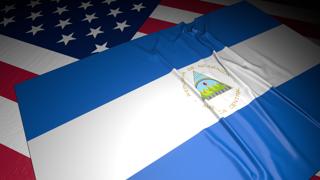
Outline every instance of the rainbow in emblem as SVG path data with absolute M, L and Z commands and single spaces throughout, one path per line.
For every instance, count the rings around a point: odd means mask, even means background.
M 209 77 L 205 75 L 195 71 L 193 71 L 194 83 L 196 88 L 200 93 L 202 98 L 205 99 L 209 100 L 216 96 L 217 96 L 231 89 L 231 87 L 227 85 Z

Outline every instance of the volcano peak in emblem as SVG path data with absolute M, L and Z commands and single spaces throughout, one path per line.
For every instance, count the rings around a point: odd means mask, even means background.
M 204 99 L 209 100 L 231 89 L 231 87 L 221 82 L 207 76 L 203 74 L 196 71 L 193 71 L 193 74 L 194 84 L 196 88 L 200 93 L 201 97 Z

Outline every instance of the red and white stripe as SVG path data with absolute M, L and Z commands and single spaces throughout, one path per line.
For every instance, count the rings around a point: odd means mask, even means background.
M 0 168 L 0 177 L 10 174 L 13 167 L 16 175 L 10 179 L 20 179 L 24 174 L 25 179 L 34 179 L 34 177 L 25 138 L 21 119 L 14 90 L 14 85 L 28 79 L 55 69 L 76 61 L 77 59 L 11 38 L 0 34 L 0 42 L 7 45 L 0 48 L 0 138 L 0 164 L 7 164 L 7 166 Z M 171 27 L 181 22 L 187 23 L 204 14 L 238 2 L 241 0 L 186 0 L 182 1 L 178 0 L 162 0 L 154 11 L 135 35 L 133 39 Z M 281 22 L 320 45 L 320 31 L 316 12 L 312 11 L 271 2 L 250 0 L 248 1 L 263 11 L 273 16 Z M 320 176 L 319 172 L 316 177 Z
M 74 58 L 24 42 L 2 35 L 0 35 L 0 43 L 7 45 L 1 47 L 0 52 L 0 120 L 0 164 L 5 167 L 0 166 L 0 179 L 28 179 L 33 180 L 35 178 L 24 132 L 16 97 L 14 87 L 16 84 L 65 65 L 77 61 Z
M 20 179 L 29 180 L 33 180 L 36 178 L 35 177 L 31 161 L 28 157 L 22 154 L 18 153 L 10 148 L 7 147 L 1 144 L 0 145 L 0 174 L 0 179 L 9 180 L 22 180 Z
M 318 171 L 315 175 L 310 178 L 310 180 L 320 180 L 320 171 Z

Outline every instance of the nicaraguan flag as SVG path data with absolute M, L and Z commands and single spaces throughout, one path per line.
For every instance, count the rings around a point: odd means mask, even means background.
M 190 24 L 181 24 L 172 28 L 120 45 L 107 51 L 84 59 L 42 75 L 15 86 L 24 128 L 37 179 L 226 179 L 308 179 L 320 168 L 320 131 L 319 94 L 319 47 L 315 45 L 290 29 L 246 3 L 239 3 L 200 17 Z

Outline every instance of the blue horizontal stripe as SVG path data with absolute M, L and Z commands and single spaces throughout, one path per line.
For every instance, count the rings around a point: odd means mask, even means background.
M 199 18 L 193 23 L 193 27 L 203 32 L 208 32 L 214 37 L 221 42 L 227 46 L 231 46 L 245 40 L 279 25 L 280 23 L 266 14 L 249 4 L 245 2 L 241 2 L 231 6 L 227 8 L 221 9 L 205 15 Z
M 295 103 L 297 104 L 298 108 L 303 109 L 305 113 L 312 117 L 320 123 L 320 113 L 319 109 L 320 105 L 320 65 L 317 65 L 317 67 L 310 70 L 307 73 L 302 76 L 297 76 L 294 81 L 290 81 L 284 85 L 278 87 L 277 89 L 289 99 Z
M 305 97 L 300 93 L 309 93 L 309 97 L 317 97 L 320 90 L 318 85 L 314 91 L 309 91 L 308 84 L 311 83 L 315 84 L 314 77 L 320 77 L 320 66 L 317 66 L 298 77 L 293 79 L 276 89 L 272 89 L 252 102 L 247 106 L 217 123 L 206 129 L 166 155 L 131 177 L 131 179 L 201 179 L 273 179 L 308 179 L 318 171 L 320 166 L 320 125 L 319 121 L 313 121 L 315 117 L 309 116 L 297 108 L 297 104 L 293 104 L 283 97 L 281 90 L 289 90 L 291 95 L 295 94 Z M 301 104 L 311 103 L 308 107 L 318 107 L 318 102 L 309 99 L 297 98 Z M 312 114 L 320 115 L 315 108 L 313 110 L 309 109 Z
M 149 55 L 130 44 L 127 44 L 111 49 L 110 52 L 93 56 L 63 68 L 58 69 L 22 84 L 16 86 L 16 90 L 18 97 L 20 111 L 23 117 L 23 123 L 27 140 L 29 140 L 50 130 L 114 99 L 162 76 L 168 73 L 170 69 L 160 63 L 156 56 Z
M 194 39 L 195 38 L 201 41 L 203 46 L 207 47 L 209 51 L 205 53 L 201 52 L 197 47 L 192 44 L 194 42 L 183 38 L 179 38 L 181 34 L 180 32 L 173 29 L 170 34 L 165 31 L 163 32 L 167 40 L 163 40 L 159 44 L 158 48 L 169 62 L 176 68 L 181 68 L 186 66 L 195 62 L 195 58 L 181 58 L 181 52 L 177 52 L 177 49 L 170 47 L 175 46 L 192 46 L 193 50 L 190 50 L 197 52 L 202 57 L 208 56 L 213 50 L 218 51 L 222 49 L 226 46 L 231 46 L 278 26 L 281 23 L 262 12 L 246 2 L 242 2 L 231 6 L 229 6 L 197 18 L 193 23 L 183 27 L 182 32 L 184 32 L 185 36 L 190 36 Z
M 22 115 L 24 128 L 27 140 L 30 140 L 81 115 L 158 78 L 168 73 L 173 67 L 180 68 L 190 64 L 210 55 L 213 49 L 220 50 L 224 46 L 220 42 L 230 45 L 230 39 L 234 39 L 233 43 L 237 43 L 276 26 L 277 22 L 262 13 L 246 3 L 239 3 L 239 4 L 222 9 L 198 19 L 197 22 L 190 24 L 181 24 L 170 29 L 144 37 L 116 47 L 109 50 L 103 53 L 89 57 L 77 62 L 18 85 L 17 84 L 16 89 L 20 111 Z M 219 41 L 211 40 L 207 42 L 198 40 L 205 38 L 209 34 L 214 34 L 218 34 Z M 201 28 L 206 25 L 208 32 L 204 33 Z M 251 16 L 254 17 L 261 17 L 264 22 L 254 18 L 247 18 Z M 226 21 L 230 30 L 224 31 Z M 214 22 L 215 27 L 213 29 L 210 24 Z M 242 31 L 249 31 L 244 34 Z

